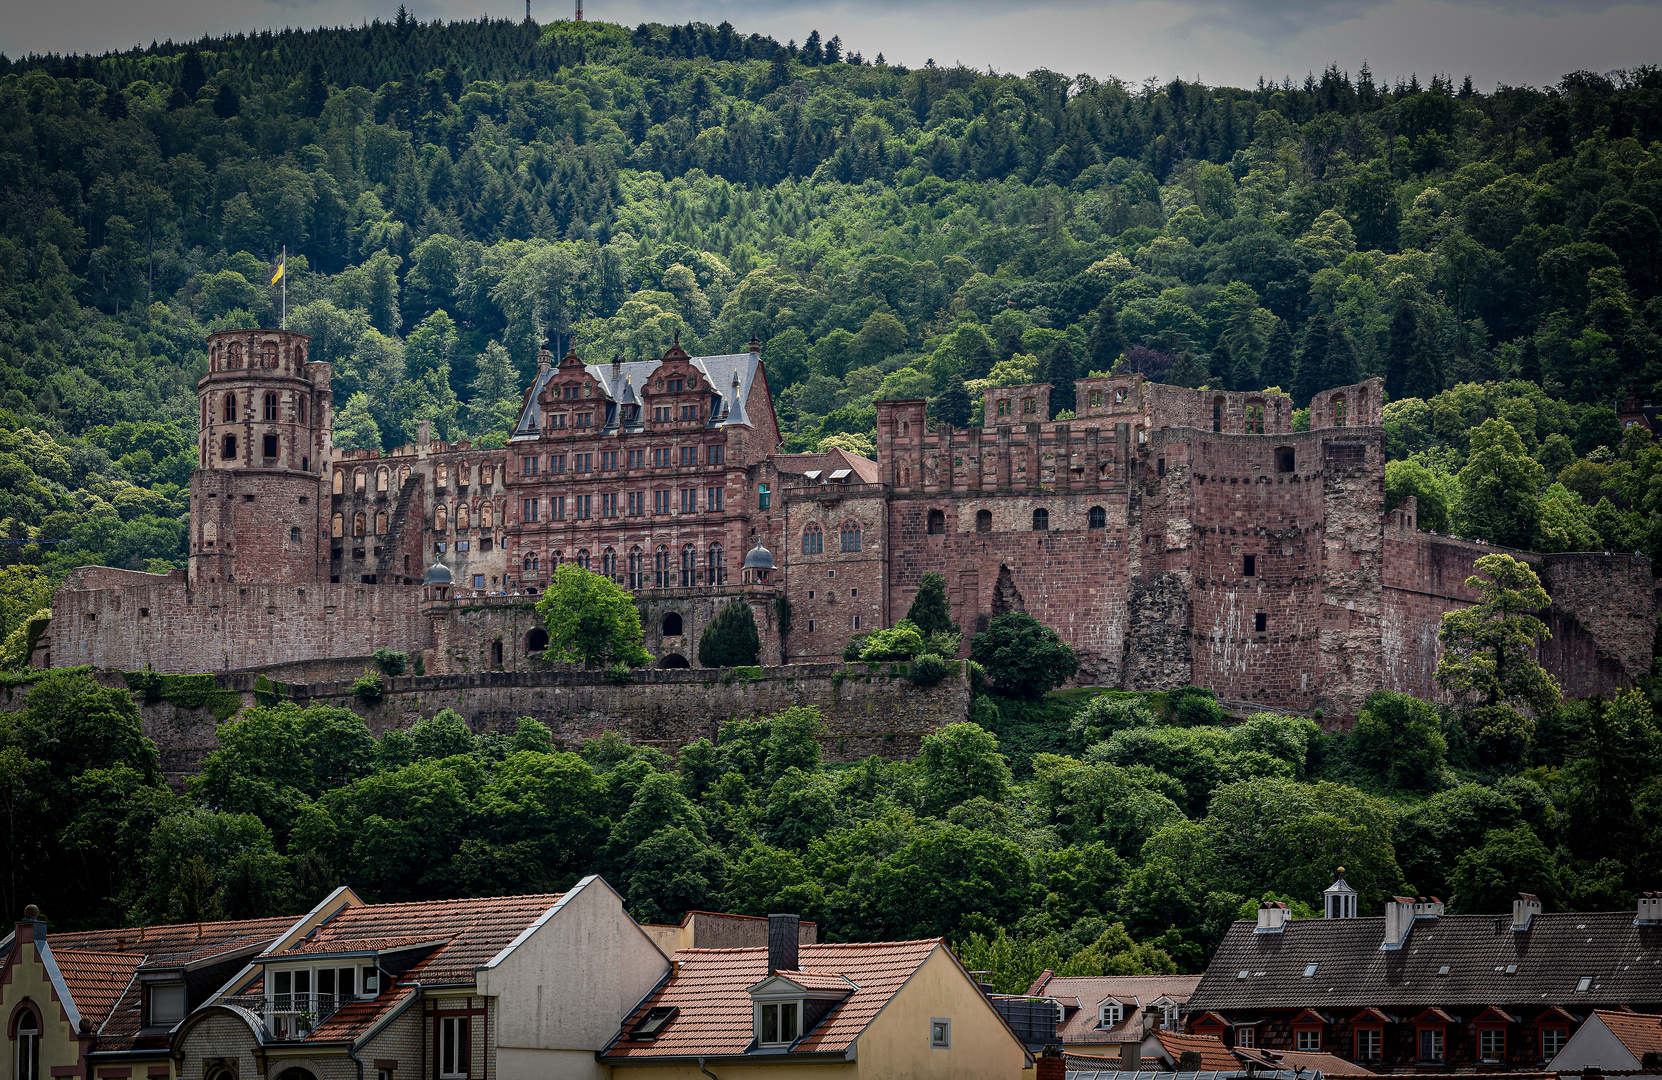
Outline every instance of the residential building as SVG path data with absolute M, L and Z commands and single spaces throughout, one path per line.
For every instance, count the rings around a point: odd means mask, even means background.
M 676 924 L 642 924 L 642 928 L 666 955 L 670 956 L 682 949 L 710 949 L 766 946 L 769 920 L 764 917 L 691 910 Z M 798 926 L 798 944 L 811 945 L 817 943 L 817 923 L 800 919 Z
M 1581 1073 L 1592 1067 L 1606 1073 L 1639 1073 L 1662 1074 L 1662 1015 L 1595 1008 L 1547 1066 L 1550 1071 L 1562 1073 Z
M 1374 1070 L 1539 1071 L 1554 1062 L 1595 1010 L 1656 1011 L 1662 1000 L 1662 897 L 1641 896 L 1633 910 L 1609 912 L 1544 913 L 1539 898 L 1521 893 L 1510 916 L 1448 915 L 1437 898 L 1395 897 L 1379 917 L 1344 917 L 1354 892 L 1342 879 L 1329 888 L 1326 919 L 1292 919 L 1285 904 L 1262 905 L 1255 920 L 1232 925 L 1186 1005 L 1186 1026 L 1195 1033 L 1217 1035 L 1229 1046 L 1331 1054 Z
M 1042 997 L 1056 1003 L 1058 1020 L 1053 1037 L 1067 1053 L 1127 1057 L 1128 1069 L 1141 1057 L 1141 1049 L 1155 1031 L 1177 1032 L 1181 1030 L 1181 1011 L 1201 976 L 1056 976 L 1047 970 L 1028 988 L 1026 997 Z
M 698 1080 L 713 1075 L 725 1080 L 762 1080 L 775 1077 L 914 1078 L 1016 1078 L 1034 1061 L 942 939 L 901 942 L 800 945 L 796 917 L 774 915 L 766 947 L 678 950 L 672 975 L 631 1010 L 600 1057 L 616 1080 Z

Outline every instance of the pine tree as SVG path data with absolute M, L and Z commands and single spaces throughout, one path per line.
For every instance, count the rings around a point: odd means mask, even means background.
M 699 640 L 698 657 L 700 666 L 708 668 L 721 667 L 752 666 L 756 664 L 760 651 L 760 638 L 754 618 L 748 604 L 736 599 L 720 610 L 706 627 Z
M 1235 357 L 1230 376 L 1230 385 L 1232 389 L 1239 391 L 1261 389 L 1261 381 L 1256 373 L 1252 369 L 1249 357 L 1243 349 L 1241 355 Z
M 1210 353 L 1208 364 L 1208 385 L 1216 389 L 1235 389 L 1232 380 L 1234 362 L 1227 344 L 1221 337 Z
M 950 606 L 946 593 L 945 577 L 937 571 L 929 571 L 922 575 L 917 593 L 905 617 L 926 636 L 938 632 L 948 632 L 956 630 L 951 620 Z
M 1073 348 L 1066 340 L 1058 341 L 1046 354 L 1043 379 L 1052 384 L 1050 403 L 1053 414 L 1075 408 L 1075 381 L 1079 376 L 1077 361 Z
M 1292 390 L 1296 361 L 1293 338 L 1286 320 L 1277 318 L 1268 340 L 1261 381 L 1268 387 L 1276 387 L 1285 392 Z
M 1525 342 L 1521 350 L 1518 373 L 1518 378 L 1539 384 L 1542 380 L 1543 374 L 1539 350 L 1535 338 L 1532 334 Z
M 1443 391 L 1443 347 L 1436 328 L 1421 321 L 1415 330 L 1413 350 L 1403 388 L 1404 396 L 1417 397 L 1428 400 Z
M 1127 344 L 1118 318 L 1116 307 L 1111 297 L 1105 296 L 1097 307 L 1097 321 L 1089 340 L 1092 371 L 1111 372 L 1122 355 Z
M 1418 317 L 1412 306 L 1406 303 L 1399 303 L 1394 311 L 1389 325 L 1384 378 L 1386 396 L 1393 401 L 1409 396 L 1405 391 L 1418 328 Z
M 324 77 L 324 71 L 321 63 L 315 61 L 309 66 L 303 107 L 304 115 L 315 118 L 321 116 L 328 99 L 328 89 Z
M 938 419 L 959 428 L 967 426 L 972 415 L 972 403 L 961 373 L 953 371 L 944 391 L 937 400 L 936 408 Z
M 1324 365 L 1324 389 L 1351 385 L 1359 381 L 1360 375 L 1354 340 L 1342 322 L 1335 322 L 1330 328 L 1327 352 Z
M 1294 374 L 1292 394 L 1295 406 L 1307 406 L 1314 395 L 1327 387 L 1322 385 L 1329 343 L 1329 327 L 1325 315 L 1319 313 L 1310 320 L 1305 331 L 1303 348 L 1299 354 Z

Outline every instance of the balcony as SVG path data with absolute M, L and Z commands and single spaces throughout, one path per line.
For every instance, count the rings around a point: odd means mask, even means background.
M 245 1009 L 259 1019 L 270 1041 L 298 1041 L 306 1038 L 344 1004 L 356 999 L 350 996 L 318 993 L 278 995 L 270 999 L 262 995 L 246 995 L 223 998 L 217 1003 Z

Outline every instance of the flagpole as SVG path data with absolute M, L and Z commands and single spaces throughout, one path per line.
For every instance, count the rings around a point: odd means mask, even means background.
M 286 243 L 283 247 L 282 264 L 284 271 L 282 282 L 282 306 L 281 329 L 286 331 L 286 288 L 287 284 L 286 267 Z

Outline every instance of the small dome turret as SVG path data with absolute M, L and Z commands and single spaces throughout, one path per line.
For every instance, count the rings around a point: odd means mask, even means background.
M 453 576 L 451 570 L 441 562 L 436 562 L 425 571 L 424 584 L 429 585 L 448 585 L 452 583 Z
M 758 543 L 744 558 L 743 569 L 770 570 L 774 568 L 774 561 L 772 555 L 765 547 Z

